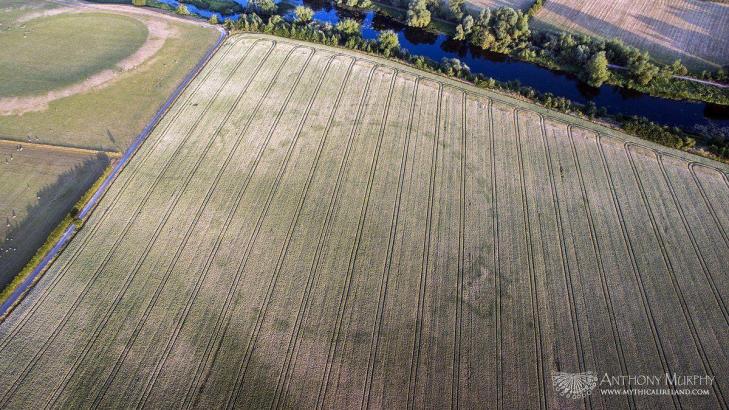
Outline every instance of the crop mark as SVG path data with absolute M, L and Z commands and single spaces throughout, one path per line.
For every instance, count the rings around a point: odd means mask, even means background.
M 83 241 L 65 265 L 63 269 L 39 298 L 30 308 L 16 324 L 12 331 L 9 333 L 0 345 L 0 352 L 4 349 L 12 338 L 21 330 L 27 321 L 46 299 L 68 270 L 70 265 L 74 262 L 91 238 L 99 228 L 109 214 L 116 201 L 126 189 L 133 178 L 149 157 L 180 113 L 187 107 L 190 99 L 207 80 L 210 75 L 225 58 L 233 46 L 224 51 L 224 53 L 211 69 L 206 72 L 202 80 L 198 82 L 195 89 L 190 94 L 186 95 L 186 99 L 180 109 L 175 112 L 172 118 L 165 126 L 160 135 L 138 161 L 139 165 L 132 169 L 130 177 L 123 181 L 123 184 L 117 192 L 113 199 L 110 200 L 110 206 L 105 209 L 87 236 L 83 238 Z M 249 47 L 254 47 L 256 43 L 263 40 L 259 40 Z M 163 167 L 163 171 L 167 168 Z
M 292 224 L 291 231 L 297 226 L 301 210 L 308 196 L 309 190 L 317 170 L 323 149 L 327 140 L 332 122 L 340 100 L 351 73 L 351 70 L 357 59 L 353 58 L 348 67 L 341 86 L 331 110 L 327 123 L 315 155 L 315 158 L 310 169 L 302 196 L 296 211 L 296 217 Z M 282 378 L 288 370 L 292 352 L 292 348 L 298 338 L 304 303 L 308 298 L 312 283 L 312 278 L 309 274 L 307 281 L 299 308 L 298 307 L 296 321 L 287 345 L 287 350 L 285 358 L 278 375 L 276 388 L 271 408 L 275 408 L 279 399 L 279 390 L 281 386 Z M 323 226 L 318 237 L 318 242 L 321 242 L 324 232 Z M 292 239 L 290 234 L 287 240 L 287 248 L 288 242 Z M 325 226 L 327 220 L 325 218 Z
M 278 278 L 286 254 L 307 193 L 312 178 L 308 178 L 301 195 L 300 195 L 294 217 L 290 225 L 270 281 L 261 309 L 258 314 L 254 329 L 248 342 L 246 353 L 249 359 L 253 352 L 274 289 L 277 283 Z M 307 106 L 305 114 L 302 120 L 299 124 L 293 141 L 287 154 L 285 161 L 287 165 L 295 144 L 297 142 L 314 101 L 318 94 L 319 90 L 331 63 L 334 57 L 330 57 L 325 70 L 323 71 L 315 90 Z M 267 201 L 266 210 L 267 210 L 277 191 L 281 179 L 287 166 L 286 164 L 279 171 L 276 182 L 275 189 L 272 188 Z M 234 404 L 240 387 L 243 381 L 248 362 L 245 360 L 246 366 L 234 386 L 234 393 L 228 398 L 233 397 L 232 405 Z M 265 214 L 260 217 L 257 227 L 257 231 L 260 231 L 260 225 L 262 225 Z M 313 176 L 313 171 L 316 167 L 318 156 L 312 164 L 310 175 Z M 241 266 L 241 272 L 247 264 L 249 254 L 246 254 L 245 260 Z M 319 146 L 323 148 L 323 139 Z M 251 242 L 255 242 L 254 238 Z
M 546 402 L 546 392 L 544 386 L 543 343 L 541 330 L 540 317 L 536 310 L 539 303 L 536 281 L 533 244 L 530 221 L 529 220 L 529 209 L 526 191 L 526 184 L 523 163 L 523 155 L 521 147 L 521 140 L 520 131 L 518 123 L 518 109 L 512 108 L 512 115 L 516 137 L 517 159 L 521 192 L 522 210 L 525 237 L 527 248 L 528 267 L 530 279 L 530 296 L 531 302 L 532 318 L 534 325 L 534 333 L 537 364 L 537 375 L 540 381 L 538 385 L 539 394 L 541 398 L 540 403 L 540 408 L 542 408 Z M 559 207 L 559 203 L 555 203 L 555 208 Z M 573 322 L 577 320 L 573 316 Z M 547 166 L 551 171 L 551 167 Z
M 640 270 L 637 264 L 637 259 L 635 253 L 625 222 L 624 214 L 618 198 L 612 174 L 609 167 L 602 143 L 602 134 L 597 133 L 597 137 L 596 144 L 599 151 L 604 172 L 607 177 L 613 202 L 613 208 L 615 209 L 617 218 L 620 224 L 624 243 L 631 263 L 632 270 L 640 291 L 642 304 L 649 320 L 649 324 L 656 348 L 659 353 L 659 357 L 663 368 L 666 373 L 670 373 L 671 369 L 666 357 L 661 337 L 656 325 L 655 320 L 647 295 Z M 681 408 L 680 399 L 678 395 L 672 395 L 672 399 L 675 407 Z
M 159 182 L 172 162 L 168 162 L 166 167 L 158 176 L 151 188 L 139 204 L 131 219 L 127 223 L 119 236 L 101 263 L 67 312 L 64 315 L 61 321 L 54 329 L 39 351 L 33 357 L 21 374 L 14 382 L 10 389 L 5 393 L 0 401 L 0 407 L 5 406 L 22 382 L 58 335 L 60 331 L 66 324 L 80 303 L 89 291 L 101 273 L 103 269 L 111 259 L 117 249 L 131 228 Z M 178 195 L 174 198 L 165 213 L 164 217 L 158 225 L 153 235 L 152 241 L 154 241 L 159 234 L 163 226 L 176 204 L 185 188 L 177 191 Z M 185 187 L 186 187 L 202 160 L 202 155 L 194 166 L 188 177 Z M 229 80 L 240 65 L 245 60 L 246 54 L 227 78 L 223 85 Z M 197 123 L 190 130 L 185 138 L 185 141 L 178 148 L 180 150 L 192 133 L 197 127 Z M 217 91 L 214 97 L 202 113 L 207 112 L 218 94 Z M 148 246 L 145 251 L 148 252 L 151 247 Z M 206 149 L 212 144 L 212 140 Z M 219 92 L 223 87 L 217 90 Z
M 554 205 L 554 215 L 556 224 L 558 228 L 557 232 L 560 240 L 561 259 L 561 264 L 564 277 L 568 292 L 568 301 L 572 317 L 573 329 L 573 335 L 575 339 L 576 346 L 579 350 L 578 357 L 578 363 L 580 367 L 580 371 L 586 371 L 586 362 L 582 338 L 582 334 L 579 323 L 576 305 L 576 298 L 574 288 L 572 281 L 572 271 L 567 254 L 567 248 L 562 220 L 562 215 L 558 192 L 556 188 L 553 168 L 552 157 L 549 142 L 544 123 L 544 117 L 539 113 L 540 123 L 540 127 L 543 143 L 545 147 L 545 155 L 550 183 L 552 198 Z M 593 399 L 588 395 L 585 400 L 588 407 L 590 407 Z M 584 291 L 582 295 L 584 299 Z M 571 132 L 568 128 L 568 133 Z
M 694 344 L 703 364 L 704 370 L 708 370 L 714 374 L 707 357 L 703 346 L 696 330 L 695 325 L 688 309 L 688 305 L 676 279 L 673 265 L 668 256 L 668 252 L 662 236 L 659 231 L 655 217 L 651 208 L 640 177 L 634 162 L 633 156 L 630 148 L 632 144 L 626 141 L 624 148 L 631 166 L 634 178 L 637 184 L 644 207 L 647 211 L 652 228 L 658 242 L 661 253 L 675 292 L 680 302 L 684 319 L 688 325 L 693 338 Z M 712 385 L 720 403 L 723 404 L 724 400 L 720 388 L 717 383 Z
M 693 162 L 688 164 L 688 167 L 694 181 L 699 190 L 705 204 L 711 215 L 715 225 L 718 229 L 727 248 L 729 249 L 729 238 L 720 221 L 717 215 L 715 210 L 709 200 L 703 185 L 697 176 L 694 168 L 697 166 L 701 166 L 702 165 L 697 163 Z
M 465 208 L 465 201 L 466 179 L 465 175 L 466 167 L 466 126 L 467 122 L 466 115 L 466 103 L 467 97 L 465 91 L 462 94 L 462 115 L 461 146 L 460 193 L 459 197 L 460 201 L 459 206 L 459 249 L 457 290 L 456 309 L 456 319 L 454 325 L 454 351 L 452 368 L 453 372 L 452 378 L 451 407 L 455 409 L 459 408 L 460 380 L 460 360 L 462 337 L 463 284 L 464 278 L 464 242 Z
M 277 382 L 277 389 L 272 406 L 276 404 L 279 396 L 288 389 L 290 378 L 290 368 L 296 361 L 300 329 L 303 327 L 303 321 L 307 314 L 310 301 L 310 292 L 318 275 L 323 249 L 328 240 L 336 204 L 339 194 L 344 172 L 348 164 L 350 154 L 353 140 L 360 120 L 362 109 L 366 102 L 371 79 L 376 68 L 381 65 L 377 64 L 371 68 L 366 81 L 365 89 L 360 100 L 353 127 L 347 142 L 340 166 L 338 171 L 337 178 L 327 211 L 324 224 L 319 235 L 319 239 L 308 277 L 308 291 L 305 290 L 306 295 L 302 300 L 303 308 L 297 318 L 298 329 L 290 353 L 287 351 L 288 363 L 280 389 Z M 327 135 L 333 122 L 333 117 L 330 117 L 326 127 Z M 346 79 L 345 83 L 342 87 L 337 97 L 338 103 L 346 84 Z M 335 113 L 338 107 L 336 103 L 332 112 Z M 372 62 L 364 59 L 357 59 L 357 61 L 363 61 Z M 349 79 L 349 71 L 347 75 Z
M 186 321 L 190 310 L 208 273 L 213 260 L 225 235 L 219 235 L 213 248 L 208 256 L 203 272 L 196 282 L 173 332 L 167 342 L 162 355 L 157 361 L 152 377 L 148 382 L 142 396 L 137 405 L 137 409 L 144 406 L 152 389 L 156 383 L 158 377 L 180 332 Z M 273 79 L 268 86 L 256 105 L 254 111 L 246 125 L 245 130 L 249 127 L 276 81 L 282 69 L 293 52 L 300 49 L 309 49 L 311 52 L 294 82 L 265 139 L 264 147 L 261 151 L 265 150 L 272 135 L 277 126 L 282 115 L 312 58 L 316 54 L 316 50 L 312 48 L 295 46 L 288 53 L 276 72 Z M 279 172 L 283 172 L 287 165 L 295 140 L 291 145 Z M 233 212 L 238 206 L 238 202 L 229 212 L 224 228 L 226 232 L 232 218 Z M 269 198 L 264 208 L 262 219 L 267 213 L 270 202 Z M 271 190 L 276 191 L 280 177 L 273 184 Z M 241 142 L 244 134 L 240 132 L 237 144 Z M 250 175 L 256 171 L 255 167 Z M 232 157 L 231 151 L 228 160 Z
M 339 321 L 340 311 L 337 309 L 337 322 L 335 322 L 335 330 L 329 343 L 329 349 L 326 362 L 324 366 L 324 371 L 319 386 L 319 391 L 317 397 L 317 408 L 321 408 L 326 392 L 326 385 L 329 380 L 329 373 L 331 370 L 331 360 L 333 360 L 333 347 L 336 342 L 336 328 Z M 371 85 L 369 81 L 362 97 L 366 103 L 358 107 L 363 110 L 370 101 L 371 96 L 369 93 Z M 357 114 L 358 120 L 355 127 L 353 127 L 350 136 L 352 140 L 359 131 L 359 125 L 361 125 L 361 120 L 364 115 L 359 112 Z M 357 225 L 357 231 L 355 235 L 355 242 L 352 248 L 353 252 L 358 242 L 358 238 L 361 232 L 362 215 L 360 211 L 360 219 Z M 369 188 L 365 193 L 365 203 L 367 202 L 369 194 Z M 342 298 L 340 298 L 338 309 L 342 306 Z M 344 290 L 347 286 L 347 279 L 345 278 Z M 379 65 L 373 69 L 373 72 L 380 67 Z M 350 254 L 350 266 L 353 258 Z M 348 267 L 347 276 L 351 273 Z M 393 76 L 393 82 L 397 72 Z M 364 209 L 364 202 L 363 205 L 361 209 Z M 369 187 L 369 179 L 368 181 L 368 189 Z
M 95 398 L 95 406 L 99 403 L 105 394 L 122 365 L 148 318 L 171 274 L 176 264 L 183 247 L 178 247 L 175 256 L 156 289 L 142 316 L 138 322 L 130 338 L 127 342 L 123 351 L 117 359 L 111 373 L 110 373 L 100 391 Z M 250 85 L 265 61 L 270 54 L 276 47 L 276 43 L 274 42 L 266 55 L 259 63 L 253 74 L 246 85 L 246 89 Z M 196 221 L 187 229 L 190 232 L 191 227 L 195 226 Z M 217 184 L 218 176 L 215 184 Z
M 368 408 L 370 399 L 372 380 L 374 376 L 374 368 L 376 361 L 380 338 L 384 312 L 385 301 L 391 268 L 394 249 L 397 233 L 397 226 L 399 219 L 401 201 L 410 142 L 414 112 L 417 101 L 417 91 L 419 83 L 422 77 L 417 76 L 415 80 L 411 101 L 408 120 L 403 147 L 396 199 L 394 206 L 390 228 L 385 266 L 383 270 L 383 276 L 381 280 L 377 311 L 373 328 L 370 346 L 370 354 L 368 359 L 366 380 L 362 396 L 361 408 Z
M 416 319 L 416 329 L 411 358 L 411 362 L 409 378 L 409 390 L 407 408 L 409 409 L 414 407 L 415 394 L 421 346 L 422 327 L 425 292 L 425 287 L 427 283 L 427 272 L 429 268 L 429 260 L 433 206 L 433 202 L 435 194 L 435 182 L 437 170 L 437 158 L 440 135 L 441 117 L 441 108 L 442 96 L 444 85 L 442 82 L 438 82 L 438 92 L 436 112 L 436 123 L 431 162 L 431 172 L 429 184 L 429 192 L 427 214 L 424 239 L 419 288 L 419 295 Z
M 574 141 L 572 130 L 572 125 L 567 125 L 567 132 L 573 159 L 579 180 L 583 203 L 584 210 L 586 214 L 588 221 L 589 232 L 594 255 L 595 255 L 601 282 L 603 295 L 606 301 L 610 320 L 613 337 L 620 364 L 621 370 L 623 374 L 629 374 L 625 360 L 622 341 L 619 332 L 617 322 L 603 263 L 591 209 L 589 198 Z M 628 395 L 629 407 L 636 408 L 635 399 L 632 395 Z M 542 131 L 546 136 L 544 118 L 540 116 Z
M 383 113 L 377 142 L 369 173 L 367 185 L 358 223 L 357 231 L 349 260 L 348 268 L 337 312 L 337 319 L 335 323 L 335 327 L 330 344 L 329 356 L 320 389 L 323 389 L 320 396 L 321 407 L 326 400 L 327 389 L 329 384 L 334 358 L 336 354 L 347 304 L 349 298 L 353 273 L 356 263 L 367 213 L 376 171 L 380 156 L 381 146 L 383 140 L 389 113 L 389 109 L 394 88 L 399 71 L 400 70 L 394 69 Z M 343 351 L 346 345 L 346 338 L 342 348 Z
M 492 206 L 493 244 L 494 273 L 495 305 L 495 338 L 497 342 L 497 355 L 496 360 L 497 364 L 496 375 L 497 399 L 497 408 L 503 408 L 503 362 L 502 358 L 503 344 L 503 336 L 501 326 L 501 316 L 502 312 L 501 295 L 501 275 L 499 249 L 498 208 L 498 196 L 496 171 L 495 136 L 494 127 L 493 100 L 489 97 L 489 125 L 491 172 Z
M 701 252 L 694 235 L 687 220 L 682 206 L 676 195 L 673 187 L 664 166 L 662 156 L 658 155 L 657 160 L 658 164 L 667 186 L 673 201 L 677 209 L 685 230 L 689 237 L 695 254 L 700 263 L 703 272 L 711 288 L 718 305 L 724 317 L 725 322 L 729 325 L 729 314 L 727 314 L 727 310 L 725 302 L 719 292 L 715 282 L 706 262 Z

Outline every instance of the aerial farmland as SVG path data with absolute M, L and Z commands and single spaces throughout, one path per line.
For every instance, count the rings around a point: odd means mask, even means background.
M 29 293 L 0 323 L 0 408 L 425 408 L 560 408 L 726 407 L 729 399 L 729 263 L 729 167 L 723 163 L 645 141 L 583 119 L 368 54 L 260 34 L 230 35 L 162 118 L 112 184 L 84 225 Z M 621 375 L 713 375 L 705 394 L 656 396 L 593 394 L 567 398 L 553 384 L 558 372 Z

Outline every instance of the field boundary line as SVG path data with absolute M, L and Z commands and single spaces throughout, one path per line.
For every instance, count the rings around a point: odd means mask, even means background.
M 465 250 L 464 237 L 466 176 L 465 178 L 467 147 L 466 149 L 467 118 L 466 120 L 467 98 L 466 90 L 462 90 L 461 119 L 461 153 L 459 209 L 459 231 L 458 270 L 456 304 L 456 318 L 454 324 L 454 351 L 452 368 L 451 407 L 455 409 L 459 408 L 460 390 L 460 369 L 462 334 L 462 327 L 463 293 Z
M 204 273 L 198 279 L 174 330 L 167 343 L 162 356 L 158 360 L 152 378 L 148 383 L 137 408 L 144 407 L 162 369 L 179 335 L 187 320 L 189 312 L 197 298 L 200 288 L 205 280 L 224 236 L 219 236 L 216 245 L 209 255 L 205 266 Z M 308 49 L 312 52 L 308 56 L 295 80 L 291 89 L 277 115 L 266 137 L 266 147 L 279 123 L 281 117 L 287 106 L 311 60 L 316 53 L 316 49 L 310 47 L 294 46 L 289 52 L 267 89 L 264 97 L 268 97 L 268 94 L 275 84 L 281 69 L 285 66 L 288 59 L 293 52 L 300 49 Z M 293 140 L 287 152 L 276 179 L 272 185 L 270 192 L 276 191 L 280 182 L 280 174 L 286 169 L 290 155 L 297 140 Z M 266 217 L 273 196 L 270 193 L 256 228 L 256 238 L 262 219 Z M 257 113 L 265 98 L 262 98 L 256 106 L 255 113 L 251 117 L 251 122 Z
M 567 130 L 569 140 L 573 159 L 579 180 L 584 210 L 588 220 L 588 224 L 593 252 L 595 255 L 601 282 L 602 290 L 607 305 L 616 352 L 620 363 L 622 374 L 630 374 L 627 368 L 624 353 L 622 339 L 619 332 L 614 308 L 606 275 L 595 226 L 590 203 L 585 184 L 581 166 L 579 161 L 579 157 L 577 153 L 571 126 L 568 125 Z M 635 399 L 633 395 L 628 395 L 628 400 L 630 408 L 636 408 Z M 544 118 L 540 116 L 542 131 L 546 136 L 546 128 L 544 122 Z
M 82 219 L 98 204 L 112 182 L 120 173 L 138 149 L 160 122 L 163 115 L 167 113 L 172 105 L 181 97 L 183 92 L 197 76 L 205 65 L 211 60 L 215 53 L 219 49 L 228 32 L 222 31 L 216 43 L 210 47 L 204 56 L 183 79 L 167 100 L 158 110 L 142 131 L 135 139 L 108 176 L 89 200 L 78 217 Z M 4 302 L 0 307 L 0 323 L 2 323 L 12 311 L 22 300 L 53 262 L 63 250 L 78 230 L 74 226 L 70 226 L 62 235 L 53 247 L 43 258 L 32 272 Z M 206 80 L 210 72 L 207 72 L 200 83 L 196 84 L 196 90 Z M 232 45 L 242 41 L 243 37 L 239 39 L 232 40 Z M 186 99 L 180 109 L 184 108 L 189 100 Z M 2 343 L 0 350 L 4 349 L 6 338 Z M 217 60 L 211 71 L 219 64 L 220 60 Z M 158 141 L 156 141 L 147 154 L 155 147 Z M 125 190 L 126 182 L 120 191 Z M 178 110 L 174 115 L 180 115 Z M 119 193 L 114 197 L 116 198 L 121 194 Z M 17 322 L 16 327 L 21 324 Z M 148 156 L 145 155 L 142 160 Z
M 310 305 L 310 292 L 318 275 L 323 250 L 327 243 L 331 229 L 331 223 L 339 195 L 343 173 L 347 166 L 352 146 L 354 131 L 359 124 L 361 108 L 365 103 L 367 96 L 371 78 L 378 65 L 374 65 L 370 70 L 362 96 L 360 100 L 353 125 L 353 129 L 350 133 L 340 165 L 332 194 L 327 210 L 324 223 L 321 229 L 314 257 L 309 272 L 309 291 L 302 300 L 303 308 L 300 312 L 300 317 L 297 317 L 299 329 L 294 340 L 289 359 L 289 363 L 285 373 L 281 387 L 277 386 L 277 392 L 280 391 L 279 396 L 287 390 L 290 379 L 290 370 L 292 365 L 295 365 L 299 339 L 298 334 L 303 326 L 304 319 L 308 313 L 308 308 Z M 338 109 L 339 100 L 346 86 L 345 82 L 339 92 L 337 102 L 333 109 L 325 132 L 328 134 L 334 119 L 334 115 Z M 347 80 L 349 79 L 350 71 L 348 71 Z M 276 397 L 274 397 L 274 405 L 276 402 Z M 360 60 L 358 58 L 353 64 Z
M 72 153 L 93 155 L 94 154 L 104 154 L 111 158 L 120 158 L 123 153 L 117 151 L 101 150 L 83 147 L 77 147 L 51 144 L 47 143 L 34 142 L 24 141 L 18 138 L 17 140 L 0 136 L 0 144 L 13 145 L 17 146 L 30 147 L 40 150 L 57 151 Z
M 514 130 L 516 136 L 517 160 L 519 171 L 519 181 L 523 215 L 524 235 L 527 251 L 532 319 L 534 325 L 535 351 L 537 362 L 537 377 L 539 378 L 538 389 L 538 393 L 541 399 L 539 406 L 541 410 L 546 404 L 546 389 L 544 385 L 545 381 L 544 371 L 543 342 L 540 316 L 536 309 L 539 304 L 539 298 L 536 280 L 534 254 L 534 249 L 530 219 L 529 206 L 526 191 L 526 179 L 523 164 L 524 161 L 523 156 L 520 127 L 518 123 L 519 111 L 516 107 L 511 107 Z M 559 206 L 557 202 L 555 209 Z
M 363 391 L 361 405 L 361 409 L 368 408 L 371 394 L 371 387 L 377 355 L 384 312 L 384 308 L 392 262 L 397 233 L 402 194 L 409 151 L 414 113 L 417 102 L 417 91 L 421 77 L 416 76 L 414 83 L 409 112 L 408 123 L 405 133 L 400 169 L 398 180 L 398 189 L 391 219 L 390 234 L 388 237 L 388 243 L 386 259 L 383 269 L 383 277 L 380 286 L 378 305 L 372 332 L 365 384 Z
M 658 155 L 657 161 L 667 187 L 678 212 L 685 230 L 688 235 L 695 254 L 701 266 L 703 272 L 710 286 L 724 318 L 725 322 L 729 325 L 729 316 L 726 305 L 716 286 L 712 273 L 711 273 L 698 245 L 690 225 L 687 220 L 682 206 L 676 195 L 670 179 L 665 169 L 662 157 Z
M 393 92 L 399 72 L 398 68 L 392 68 L 393 71 L 383 113 L 377 142 L 371 163 L 367 184 L 358 222 L 358 227 L 350 255 L 345 280 L 340 297 L 334 331 L 330 343 L 330 353 L 321 386 L 323 390 L 321 397 L 321 408 L 326 401 L 333 366 L 336 359 L 337 348 L 340 339 L 348 302 L 351 291 L 352 276 L 353 276 L 361 243 L 363 230 L 365 224 L 375 176 L 379 162 L 382 142 L 389 117 L 389 111 Z M 337 379 L 336 386 L 338 387 L 341 374 L 337 369 Z M 342 342 L 341 350 L 346 348 L 346 337 Z
M 712 369 L 711 364 L 706 355 L 705 349 L 699 337 L 684 295 L 676 278 L 673 263 L 670 261 L 664 240 L 658 228 L 653 211 L 650 205 L 638 171 L 636 167 L 630 147 L 633 145 L 629 142 L 625 142 L 623 146 L 628 158 L 634 178 L 638 186 L 643 205 L 648 214 L 654 234 L 656 238 L 675 293 L 679 300 L 686 323 L 688 326 L 694 342 L 694 346 L 701 359 L 705 371 L 709 370 L 711 374 L 715 374 Z M 720 387 L 715 382 L 712 386 L 720 405 L 724 405 L 724 399 Z M 656 154 L 656 159 L 658 162 L 658 157 Z
M 51 334 L 41 348 L 34 356 L 21 374 L 15 381 L 10 389 L 3 396 L 0 400 L 0 407 L 4 406 L 47 349 L 55 340 L 59 333 L 66 325 L 81 302 L 92 288 L 104 269 L 112 258 L 132 227 L 136 222 L 139 215 L 159 183 L 170 168 L 168 167 L 175 161 L 171 160 L 177 155 L 173 155 L 157 176 L 154 182 L 138 205 L 132 216 L 126 223 L 122 231 L 113 244 L 111 248 L 86 284 L 69 309 L 64 315 L 60 323 L 56 325 Z M 173 198 L 164 215 L 152 234 L 151 241 L 145 249 L 143 259 L 151 248 L 151 244 L 155 241 L 175 207 L 187 185 L 198 168 L 203 158 L 199 158 L 188 175 L 184 188 L 180 190 L 180 194 Z M 197 128 L 198 122 L 190 129 L 180 145 L 176 149 L 175 154 L 182 149 Z M 208 112 L 214 99 L 216 99 L 223 87 L 221 86 L 217 91 L 214 97 L 201 113 L 203 115 Z M 236 70 L 246 58 L 247 53 L 239 60 Z M 228 80 L 233 76 L 231 74 L 223 84 L 227 84 Z M 69 263 L 66 270 L 70 269 L 73 263 Z M 212 145 L 212 139 L 204 151 Z
M 414 403 L 416 390 L 421 344 L 422 322 L 422 311 L 424 303 L 425 293 L 425 289 L 427 282 L 427 272 L 429 268 L 429 257 L 431 237 L 433 198 L 435 194 L 435 188 L 437 169 L 438 147 L 442 117 L 441 112 L 441 104 L 444 85 L 442 82 L 437 82 L 438 88 L 436 111 L 435 128 L 432 153 L 428 203 L 426 224 L 424 233 L 423 256 L 421 263 L 418 303 L 416 314 L 416 327 L 414 341 L 411 356 L 407 408 L 410 409 L 415 407 Z
M 280 271 L 285 260 L 293 233 L 298 223 L 301 211 L 308 196 L 310 188 L 316 172 L 318 170 L 320 158 L 329 135 L 329 130 L 346 83 L 349 81 L 351 70 L 357 59 L 350 56 L 351 60 L 346 72 L 341 86 L 327 119 L 327 125 L 322 133 L 316 153 L 308 174 L 300 200 L 299 204 L 297 204 L 296 216 L 290 228 L 290 233 L 287 237 L 286 244 L 286 251 L 282 253 L 283 257 L 280 262 L 281 266 L 276 268 Z M 276 408 L 279 395 L 279 390 L 282 380 L 283 373 L 287 371 L 291 356 L 291 350 L 296 338 L 298 337 L 298 333 L 304 301 L 307 297 L 311 287 L 312 278 L 309 276 L 302 296 L 302 300 L 297 311 L 297 316 L 287 347 L 287 352 L 278 374 L 276 387 L 270 408 Z M 326 218 L 325 223 L 319 233 L 318 242 L 322 240 L 326 223 Z M 307 119 L 314 100 L 312 100 L 310 105 L 307 109 L 305 117 Z M 319 88 L 323 80 L 322 76 L 315 92 L 318 97 Z M 343 54 L 339 54 L 332 57 L 332 59 L 344 56 Z M 331 61 L 326 68 L 325 73 L 328 72 Z
M 715 210 L 711 204 L 709 200 L 703 185 L 697 175 L 694 168 L 697 166 L 701 166 L 703 165 L 695 162 L 687 165 L 694 181 L 697 186 L 706 206 L 710 213 L 714 222 L 718 229 L 728 250 L 729 248 L 729 238 L 717 215 Z
M 171 262 L 167 269 L 164 276 L 158 285 L 153 297 L 148 304 L 143 315 L 138 322 L 131 337 L 127 342 L 125 349 L 115 365 L 113 374 L 110 374 L 104 389 L 108 389 L 114 378 L 126 359 L 128 354 L 149 317 L 157 302 L 161 293 L 166 285 L 169 278 L 172 274 L 181 254 L 181 248 L 179 248 L 174 258 Z M 278 44 L 275 40 L 264 58 L 257 65 L 253 75 L 249 78 L 244 90 L 238 97 L 241 98 L 255 78 L 261 68 Z M 224 167 L 218 171 L 216 182 L 209 188 L 210 196 L 214 191 L 214 189 L 223 173 Z M 208 272 L 206 270 L 203 275 L 199 276 L 193 288 L 193 293 Z M 105 391 L 98 394 L 94 405 L 96 405 L 101 401 L 106 393 Z M 227 162 L 232 158 L 233 150 L 231 150 L 226 158 Z M 234 104 L 227 115 L 230 115 L 237 104 Z M 287 57 L 298 47 L 292 47 Z M 192 229 L 197 222 L 197 219 L 188 229 Z M 239 144 L 239 138 L 235 142 Z M 286 60 L 281 63 L 282 67 Z M 197 211 L 201 214 L 202 210 Z M 153 372 L 152 378 L 155 377 Z
M 604 150 L 602 143 L 603 135 L 596 131 L 596 143 L 603 167 L 604 172 L 610 187 L 611 196 L 613 201 L 613 207 L 616 213 L 615 215 L 620 223 L 623 240 L 630 260 L 633 273 L 637 284 L 640 291 L 643 308 L 646 313 L 650 329 L 654 339 L 655 346 L 659 355 L 663 369 L 667 373 L 671 373 L 671 368 L 666 356 L 663 345 L 663 341 L 658 330 L 645 287 L 640 269 L 637 263 L 637 258 L 625 222 L 623 211 L 618 197 L 613 178 Z M 675 408 L 681 408 L 680 397 L 675 394 L 672 398 Z
M 197 171 L 196 167 L 188 177 L 175 202 L 171 204 L 156 232 L 142 254 L 141 258 L 137 261 L 129 274 L 123 287 L 108 310 L 102 322 L 100 323 L 82 352 L 82 356 L 79 357 L 72 368 L 63 379 L 62 386 L 54 394 L 45 405 L 50 406 L 57 400 L 57 396 L 64 389 L 67 382 L 75 373 L 78 367 L 83 361 L 98 337 L 105 328 L 108 321 L 116 310 L 118 304 L 125 295 L 131 283 L 146 260 L 149 252 L 156 241 L 162 229 L 166 226 L 170 215 L 176 208 L 180 198 L 187 191 L 187 187 L 192 178 Z M 203 152 L 197 164 L 199 166 L 210 148 L 214 139 L 219 133 L 225 123 L 224 119 L 217 128 Z M 206 207 L 211 195 L 210 191 L 205 197 L 194 217 L 188 232 L 195 226 L 203 209 Z M 181 243 L 178 247 L 170 263 L 175 263 L 181 251 L 186 245 L 189 236 L 186 235 Z M 233 106 L 234 108 L 247 90 L 245 86 L 234 102 Z M 252 48 L 251 47 L 233 72 L 234 73 L 246 59 Z M 220 174 L 220 170 L 215 181 L 216 185 Z M 231 114 L 229 112 L 225 118 Z

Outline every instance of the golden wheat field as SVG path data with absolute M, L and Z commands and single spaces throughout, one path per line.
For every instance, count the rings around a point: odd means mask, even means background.
M 729 183 L 724 165 L 644 142 L 590 123 L 364 54 L 248 33 L 230 37 L 174 105 L 108 191 L 88 222 L 21 304 L 0 326 L 0 407 L 103 408 L 372 408 L 501 406 L 507 408 L 723 407 L 728 400 L 729 280 Z M 554 389 L 552 375 L 556 371 L 620 375 L 678 373 L 717 376 L 705 396 L 608 396 L 597 391 L 583 399 L 565 398 Z

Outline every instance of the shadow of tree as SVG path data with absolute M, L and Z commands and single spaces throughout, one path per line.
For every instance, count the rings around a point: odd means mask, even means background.
M 41 188 L 35 195 L 41 199 L 30 206 L 26 207 L 26 217 L 14 224 L 10 219 L 1 221 L 11 225 L 4 238 L 0 238 L 0 289 L 5 287 L 33 256 L 38 249 L 42 246 L 48 236 L 58 224 L 71 210 L 75 204 L 102 174 L 110 162 L 109 158 L 106 154 L 100 153 L 89 158 L 63 173 L 52 183 Z

